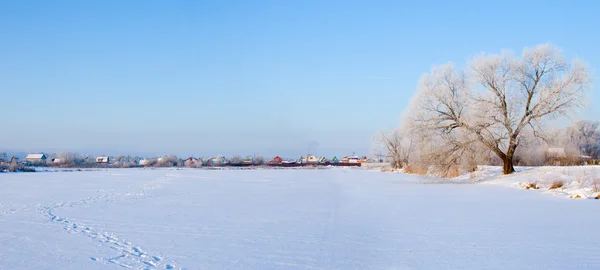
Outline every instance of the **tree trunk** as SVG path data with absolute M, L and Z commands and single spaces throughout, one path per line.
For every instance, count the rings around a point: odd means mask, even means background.
M 512 154 L 511 156 L 507 156 L 504 161 L 503 170 L 503 174 L 510 174 L 514 172 L 513 159 Z
M 514 151 L 515 149 L 511 147 L 512 148 L 509 148 L 505 157 L 503 160 L 503 174 L 505 174 L 505 175 L 513 173 L 515 171 L 514 168 L 513 161 Z

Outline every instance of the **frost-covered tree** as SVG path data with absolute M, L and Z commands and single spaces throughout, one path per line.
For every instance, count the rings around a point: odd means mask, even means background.
M 234 156 L 229 160 L 230 164 L 234 165 L 238 165 L 242 164 L 243 160 L 241 157 L 236 155 L 237 156 Z
M 400 130 L 395 130 L 391 132 L 384 132 L 380 134 L 378 138 L 378 142 L 383 148 L 386 153 L 386 156 L 391 163 L 394 168 L 400 169 L 404 167 L 409 161 L 410 155 L 413 150 L 412 148 L 413 144 L 411 138 L 404 136 Z
M 176 167 L 178 163 L 178 159 L 176 155 L 166 155 L 157 160 L 156 166 L 161 167 Z
M 515 165 L 526 166 L 540 166 L 545 164 L 547 155 L 548 145 L 548 137 L 551 137 L 552 132 L 546 131 L 543 138 L 539 136 L 534 135 L 531 129 L 526 129 L 521 133 L 520 138 L 520 145 L 515 151 L 513 161 Z
M 61 164 L 63 165 L 70 166 L 74 166 L 78 165 L 83 164 L 83 159 L 78 153 L 72 152 L 62 152 L 57 154 L 56 154 L 55 158 L 59 159 Z
M 253 165 L 263 165 L 265 164 L 265 160 L 264 157 L 260 156 L 256 156 L 253 160 Z
M 585 155 L 591 157 L 595 159 L 600 156 L 600 133 L 598 129 L 600 125 L 600 122 L 596 121 L 578 121 L 566 129 L 566 135 L 570 143 L 578 150 L 580 154 Z
M 451 151 L 459 151 L 473 143 L 479 143 L 487 148 L 503 161 L 503 173 L 508 174 L 514 172 L 513 159 L 518 146 L 522 143 L 521 136 L 523 131 L 529 129 L 534 134 L 542 133 L 541 124 L 546 120 L 569 114 L 583 103 L 584 93 L 590 82 L 589 72 L 585 63 L 576 60 L 569 62 L 565 60 L 560 50 L 549 44 L 543 44 L 533 48 L 525 48 L 520 59 L 508 53 L 496 54 L 483 54 L 470 60 L 465 70 L 459 70 L 452 63 L 435 67 L 421 78 L 410 116 L 414 128 L 425 133 L 460 139 Z

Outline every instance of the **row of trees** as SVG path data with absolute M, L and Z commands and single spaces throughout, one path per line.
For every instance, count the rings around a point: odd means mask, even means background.
M 445 175 L 451 175 L 457 172 L 474 170 L 478 164 L 502 163 L 505 175 L 514 172 L 515 163 L 538 165 L 544 162 L 545 149 L 550 146 L 562 147 L 597 159 L 599 150 L 598 137 L 598 122 L 577 122 L 565 130 L 549 130 L 546 124 L 550 120 L 571 115 L 583 105 L 585 93 L 590 85 L 590 73 L 586 64 L 578 60 L 567 61 L 560 50 L 551 44 L 543 44 L 533 48 L 525 48 L 520 58 L 508 53 L 480 55 L 469 60 L 465 68 L 460 69 L 451 63 L 435 67 L 421 77 L 417 91 L 413 97 L 399 129 L 381 136 L 380 140 L 387 149 L 388 154 L 396 167 L 409 166 L 413 169 Z

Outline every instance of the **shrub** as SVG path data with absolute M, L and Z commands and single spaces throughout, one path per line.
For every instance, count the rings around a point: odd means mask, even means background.
M 379 170 L 382 172 L 395 172 L 395 169 L 392 167 L 383 167 Z
M 561 180 L 557 180 L 552 183 L 552 184 L 549 188 L 549 190 L 557 189 L 562 187 L 564 186 L 564 182 Z
M 427 168 L 421 166 L 417 166 L 410 164 L 408 164 L 408 165 L 404 167 L 404 172 L 408 174 L 412 174 L 425 175 L 427 174 Z
M 538 183 L 533 182 L 531 183 L 529 183 L 524 186 L 524 188 L 528 190 L 531 189 L 540 189 L 540 187 L 536 184 Z
M 445 171 L 443 175 L 441 175 L 445 178 L 454 178 L 459 176 L 460 174 L 458 167 L 454 166 L 453 167 Z

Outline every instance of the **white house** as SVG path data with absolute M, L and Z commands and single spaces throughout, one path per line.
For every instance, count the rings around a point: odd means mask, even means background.
M 346 156 L 342 158 L 341 162 L 344 163 L 359 163 L 360 160 L 358 156 L 352 155 L 354 156 Z
M 105 164 L 109 162 L 109 157 L 97 157 L 96 159 L 96 163 L 103 163 Z
M 306 159 L 306 162 L 309 163 L 316 163 L 318 162 L 318 158 L 316 156 L 312 155 L 308 155 Z
M 28 154 L 26 158 L 26 161 L 33 162 L 41 162 L 46 161 L 47 158 L 45 154 Z

